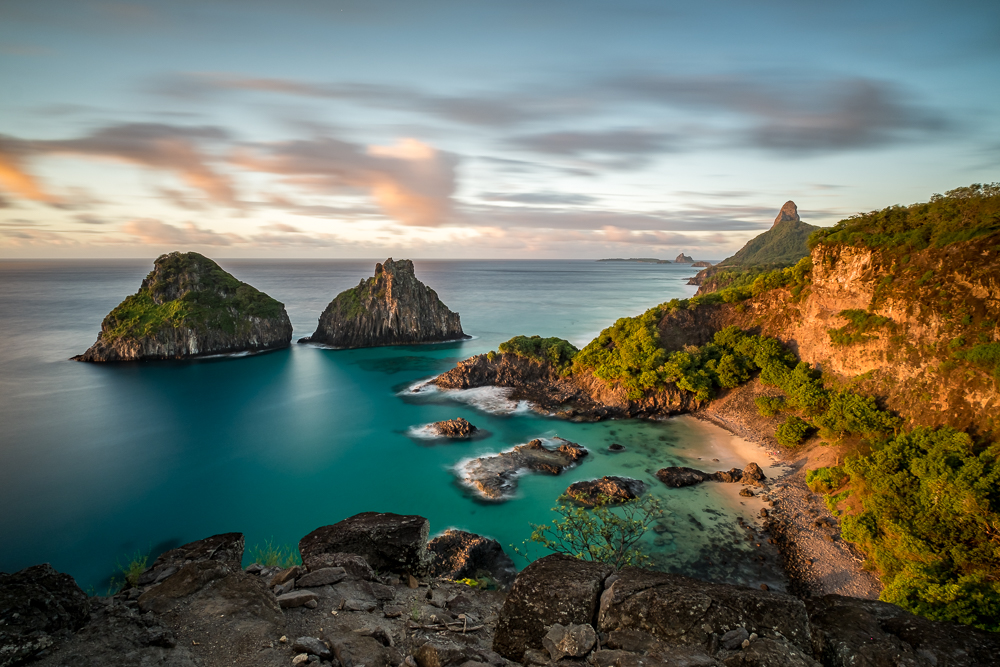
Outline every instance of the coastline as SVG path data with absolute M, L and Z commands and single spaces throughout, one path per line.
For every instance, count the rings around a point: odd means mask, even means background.
M 785 472 L 768 480 L 767 500 L 769 507 L 764 522 L 764 529 L 776 543 L 793 593 L 801 597 L 835 594 L 858 598 L 876 600 L 883 587 L 876 576 L 863 568 L 863 557 L 857 550 L 841 538 L 839 520 L 829 511 L 820 495 L 812 492 L 805 484 L 805 470 L 810 462 L 830 454 L 813 442 L 794 450 L 783 449 L 768 433 L 772 434 L 780 419 L 760 417 L 754 406 L 752 398 L 773 392 L 755 379 L 749 383 L 728 391 L 691 416 L 720 427 L 755 446 L 768 462 L 785 466 Z

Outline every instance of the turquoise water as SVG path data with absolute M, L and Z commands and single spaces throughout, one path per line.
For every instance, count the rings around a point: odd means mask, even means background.
M 6 262 L 0 263 L 0 568 L 8 572 L 43 561 L 74 575 L 84 588 L 105 586 L 117 560 L 138 551 L 155 553 L 219 532 L 243 531 L 249 546 L 269 541 L 292 545 L 311 530 L 366 510 L 419 514 L 430 518 L 432 534 L 453 526 L 498 538 L 503 545 L 520 544 L 530 535 L 530 523 L 548 522 L 555 499 L 573 481 L 617 473 L 646 480 L 671 513 L 648 541 L 659 566 L 702 577 L 782 586 L 771 552 L 748 543 L 735 518 L 756 516 L 760 503 L 739 498 L 728 484 L 668 491 L 651 474 L 664 465 L 744 466 L 746 457 L 732 451 L 729 434 L 690 419 L 655 422 L 619 421 L 577 425 L 522 411 L 506 412 L 503 403 L 441 393 L 413 395 L 407 389 L 519 333 L 561 336 L 580 346 L 617 318 L 693 292 L 685 283 L 693 269 L 676 266 L 563 261 L 415 261 L 417 273 L 462 319 L 464 330 L 476 338 L 458 343 L 335 351 L 305 345 L 258 356 L 163 363 L 99 365 L 66 361 L 94 342 L 103 316 L 139 284 L 152 262 Z M 298 338 L 312 333 L 321 310 L 334 295 L 372 273 L 374 261 L 242 261 L 220 261 L 227 270 L 285 303 Z M 457 479 L 454 467 L 467 458 L 501 451 L 534 438 L 558 436 L 586 445 L 594 455 L 560 477 L 523 476 L 516 497 L 501 504 L 483 502 Z M 488 437 L 464 443 L 435 444 L 409 435 L 415 426 L 461 416 L 488 432 Z M 611 442 L 623 443 L 629 450 L 617 455 L 604 451 Z

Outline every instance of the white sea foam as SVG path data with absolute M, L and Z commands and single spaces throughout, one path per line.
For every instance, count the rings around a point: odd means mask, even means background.
M 434 426 L 433 428 L 433 423 L 429 423 L 423 425 L 410 427 L 407 431 L 408 436 L 419 439 L 438 439 L 442 437 Z

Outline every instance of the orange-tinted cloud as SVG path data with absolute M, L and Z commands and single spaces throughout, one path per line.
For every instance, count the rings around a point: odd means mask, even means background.
M 152 245 L 169 245 L 173 246 L 196 245 L 226 246 L 245 241 L 241 236 L 229 233 L 221 233 L 208 229 L 202 229 L 193 223 L 189 222 L 180 227 L 171 225 L 155 219 L 136 219 L 127 222 L 120 228 L 123 232 L 138 239 L 142 243 Z
M 22 198 L 34 201 L 49 203 L 54 203 L 56 198 L 47 193 L 35 177 L 24 168 L 19 154 L 23 155 L 26 151 L 26 146 L 21 142 L 14 140 L 0 138 L 0 187 L 12 194 Z

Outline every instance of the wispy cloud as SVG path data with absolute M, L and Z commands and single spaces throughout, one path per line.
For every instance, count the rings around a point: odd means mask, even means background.
M 185 246 L 192 245 L 217 246 L 227 246 L 244 241 L 239 235 L 218 232 L 208 229 L 202 228 L 191 222 L 176 226 L 154 219 L 133 219 L 122 225 L 121 231 L 130 236 L 134 237 L 141 243 L 151 245 Z

